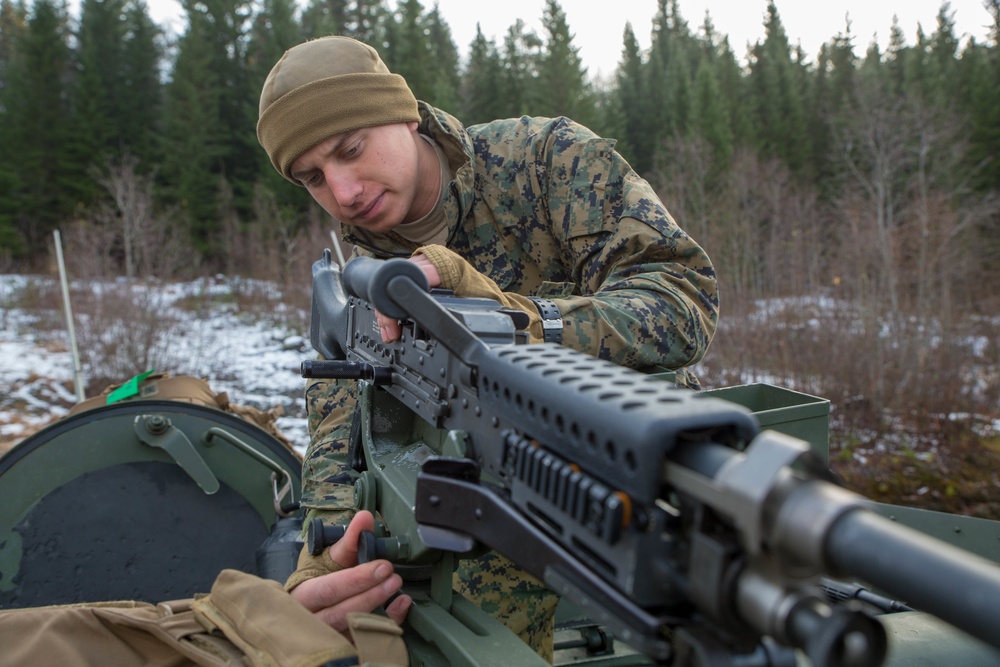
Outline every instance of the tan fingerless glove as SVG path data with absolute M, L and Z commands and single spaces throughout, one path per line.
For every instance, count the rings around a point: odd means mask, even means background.
M 453 291 L 457 296 L 489 298 L 499 301 L 504 307 L 524 311 L 529 317 L 529 325 L 527 329 L 530 343 L 542 343 L 544 338 L 542 319 L 533 301 L 527 297 L 517 294 L 502 291 L 494 281 L 480 273 L 469 263 L 458 254 L 441 245 L 428 245 L 420 248 L 413 255 L 422 254 L 435 266 L 441 279 L 441 287 Z
M 308 546 L 304 545 L 299 555 L 296 569 L 289 577 L 284 585 L 284 591 L 290 592 L 304 581 L 344 569 L 341 565 L 333 561 L 329 555 L 329 549 L 324 549 L 320 556 L 314 556 L 309 553 Z

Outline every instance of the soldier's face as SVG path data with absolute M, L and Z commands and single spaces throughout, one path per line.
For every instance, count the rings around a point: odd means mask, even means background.
M 292 163 L 291 174 L 304 185 L 315 200 L 331 215 L 343 223 L 384 234 L 400 224 L 415 221 L 428 212 L 437 199 L 439 171 L 433 149 L 417 135 L 415 122 L 409 122 L 365 128 L 335 135 L 312 147 Z

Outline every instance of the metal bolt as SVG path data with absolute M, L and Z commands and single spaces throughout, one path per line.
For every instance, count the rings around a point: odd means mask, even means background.
M 146 426 L 147 431 L 155 435 L 164 433 L 169 426 L 169 421 L 163 417 L 158 415 L 154 415 L 147 421 Z

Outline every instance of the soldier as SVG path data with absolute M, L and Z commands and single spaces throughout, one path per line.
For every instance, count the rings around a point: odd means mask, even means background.
M 450 288 L 459 296 L 488 297 L 529 314 L 531 342 L 552 341 L 635 369 L 677 369 L 680 383 L 697 384 L 685 368 L 703 358 L 714 333 L 719 313 L 715 271 L 705 252 L 674 221 L 652 189 L 613 148 L 615 143 L 566 118 L 515 118 L 466 127 L 448 113 L 417 101 L 402 77 L 389 72 L 374 48 L 347 37 L 327 37 L 306 42 L 287 51 L 267 76 L 261 95 L 257 136 L 278 173 L 303 188 L 342 226 L 343 241 L 353 244 L 355 253 L 379 258 L 408 257 L 423 269 L 432 287 Z M 317 380 L 306 389 L 311 440 L 303 470 L 303 503 L 312 518 L 341 522 L 353 512 L 353 471 L 346 465 L 346 446 L 355 399 L 353 382 Z M 556 599 L 533 580 L 515 572 L 505 560 L 492 553 L 480 561 L 465 561 L 456 576 L 456 587 L 506 623 L 542 655 L 552 659 L 551 624 Z M 287 588 L 292 589 L 323 568 L 306 554 Z M 387 343 L 401 335 L 399 322 L 379 316 L 382 337 Z

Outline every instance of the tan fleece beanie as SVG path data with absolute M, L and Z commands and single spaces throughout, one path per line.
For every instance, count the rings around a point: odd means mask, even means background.
M 309 41 L 289 49 L 271 70 L 262 88 L 257 129 L 258 140 L 268 154 L 275 169 L 291 182 L 302 185 L 290 175 L 291 164 L 302 154 L 320 142 L 336 134 L 366 127 L 419 120 L 416 100 L 402 76 L 391 73 L 372 47 L 351 38 L 332 36 Z

